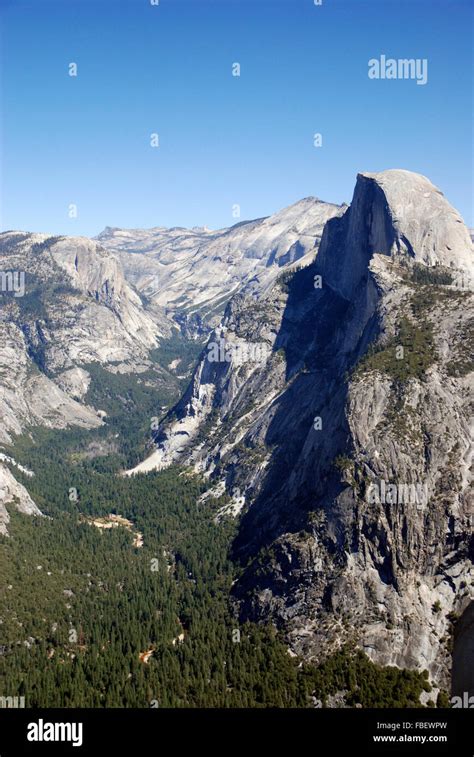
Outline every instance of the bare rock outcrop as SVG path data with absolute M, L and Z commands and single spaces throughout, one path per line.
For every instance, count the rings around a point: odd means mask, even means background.
M 31 498 L 24 486 L 18 483 L 8 468 L 0 462 L 0 534 L 7 535 L 7 526 L 10 519 L 6 505 L 15 507 L 18 511 L 29 515 L 40 516 L 41 512 Z

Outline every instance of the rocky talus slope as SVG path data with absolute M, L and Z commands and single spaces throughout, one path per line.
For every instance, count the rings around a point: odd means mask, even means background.
M 296 273 L 284 275 L 267 287 L 244 286 L 228 305 L 222 323 L 214 330 L 187 392 L 157 434 L 153 454 L 136 471 L 184 462 L 212 478 L 218 493 L 227 490 L 231 498 L 225 512 L 242 515 L 234 551 L 244 570 L 233 591 L 241 618 L 272 621 L 285 631 L 291 649 L 315 660 L 346 642 L 355 642 L 376 662 L 429 670 L 432 681 L 448 689 L 453 623 L 474 598 L 472 465 L 472 395 L 474 295 L 471 238 L 460 216 L 428 179 L 404 170 L 359 174 L 351 205 L 326 222 L 316 261 Z

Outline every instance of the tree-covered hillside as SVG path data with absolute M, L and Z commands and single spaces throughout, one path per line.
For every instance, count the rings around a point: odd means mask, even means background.
M 10 511 L 9 537 L 0 537 L 0 696 L 24 696 L 26 707 L 197 707 L 299 707 L 330 703 L 330 697 L 343 690 L 348 705 L 379 706 L 417 706 L 421 691 L 429 688 L 423 676 L 394 669 L 382 670 L 362 655 L 345 650 L 316 669 L 288 655 L 287 647 L 272 627 L 240 625 L 232 613 L 229 593 L 238 568 L 228 559 L 236 522 L 214 517 L 228 499 L 202 498 L 208 484 L 186 471 L 174 469 L 129 479 L 121 476 L 119 470 L 139 452 L 140 432 L 165 400 L 133 377 L 113 376 L 95 368 L 90 394 L 107 406 L 107 425 L 99 431 L 50 431 L 40 428 L 18 439 L 9 451 L 19 463 L 35 471 L 33 478 L 14 470 L 46 517 L 34 518 Z

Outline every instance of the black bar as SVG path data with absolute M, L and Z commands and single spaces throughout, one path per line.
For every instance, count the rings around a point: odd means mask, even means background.
M 237 748 L 245 755 L 261 748 L 267 756 L 270 749 L 291 748 L 290 755 L 303 751 L 314 757 L 339 754 L 446 755 L 453 757 L 472 757 L 474 750 L 473 730 L 474 718 L 468 709 L 405 710 L 319 709 L 286 710 L 266 709 L 240 710 L 155 709 L 145 710 L 88 710 L 54 709 L 49 710 L 1 709 L 0 714 L 0 757 L 17 757 L 21 755 L 106 755 L 111 753 L 136 755 L 185 754 L 189 749 L 223 754 L 234 753 Z M 30 723 L 82 723 L 82 744 L 77 746 L 63 742 L 33 742 L 26 740 Z M 70 731 L 69 735 L 77 739 L 79 732 Z M 49 735 L 49 727 L 45 727 L 43 734 Z

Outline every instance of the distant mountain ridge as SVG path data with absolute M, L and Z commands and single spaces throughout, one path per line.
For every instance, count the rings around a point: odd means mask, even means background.
M 211 231 L 205 229 L 163 228 L 144 230 L 130 230 L 107 228 L 97 237 L 98 241 L 120 259 L 127 279 L 149 300 L 165 310 L 169 316 L 182 325 L 204 323 L 204 330 L 219 322 L 227 302 L 242 286 L 252 281 L 260 288 L 275 278 L 281 268 L 296 265 L 308 265 L 317 252 L 324 226 L 328 219 L 342 212 L 343 206 L 323 202 L 315 198 L 306 198 L 271 216 L 260 219 L 240 222 L 227 229 Z
M 95 362 L 112 372 L 139 373 L 150 368 L 149 352 L 181 328 L 191 336 L 207 334 L 213 317 L 241 286 L 253 279 L 253 286 L 272 280 L 283 267 L 310 262 L 316 253 L 325 220 L 340 211 L 338 207 L 309 198 L 269 218 L 240 223 L 230 229 L 211 232 L 204 228 L 125 231 L 107 228 L 96 240 L 13 231 L 0 233 L 0 271 L 22 273 L 25 277 L 25 292 L 19 298 L 8 292 L 0 292 L 0 334 L 3 346 L 0 355 L 0 410 L 3 421 L 0 431 L 0 444 L 9 444 L 15 436 L 34 426 L 95 428 L 104 424 L 99 409 L 88 406 L 84 400 L 91 380 L 86 365 Z M 17 500 L 19 507 L 34 512 L 35 505 L 4 462 L 0 462 L 3 484 L 0 488 L 0 521 L 4 531 L 9 518 L 4 505 Z M 162 381 L 170 374 L 163 371 Z

